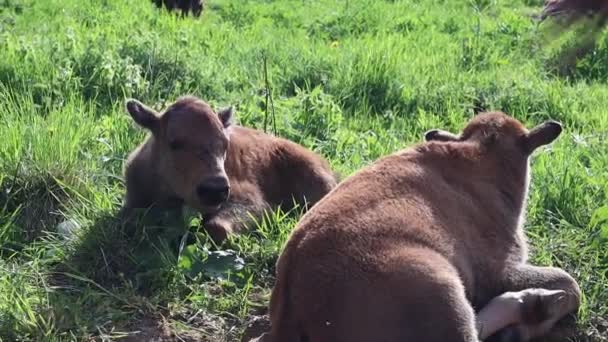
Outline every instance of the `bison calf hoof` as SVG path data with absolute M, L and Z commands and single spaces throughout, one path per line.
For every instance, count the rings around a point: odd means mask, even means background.
M 505 328 L 499 331 L 487 340 L 494 342 L 524 342 L 541 336 L 547 333 L 555 321 L 559 319 L 564 311 L 564 307 L 568 305 L 566 298 L 567 294 L 562 290 L 550 290 L 539 288 L 533 288 L 515 292 L 508 292 L 500 296 L 503 300 L 515 304 L 517 308 L 517 314 L 515 318 L 516 323 Z
M 564 311 L 564 307 L 568 305 L 568 301 L 566 299 L 566 292 L 562 290 L 550 290 L 538 288 L 528 289 L 516 293 L 520 304 L 521 323 L 528 325 L 533 325 L 552 320 L 558 320 Z

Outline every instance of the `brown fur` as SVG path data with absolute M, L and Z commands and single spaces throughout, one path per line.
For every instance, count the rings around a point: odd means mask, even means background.
M 426 133 L 427 142 L 382 158 L 344 181 L 305 215 L 295 229 L 277 263 L 277 279 L 270 302 L 271 332 L 258 339 L 265 342 L 450 341 L 479 341 L 474 314 L 497 296 L 507 291 L 520 291 L 532 288 L 563 290 L 562 305 L 543 320 L 543 331 L 535 330 L 540 325 L 525 320 L 526 315 L 520 314 L 518 327 L 542 335 L 556 321 L 579 306 L 580 290 L 575 281 L 564 271 L 554 268 L 537 267 L 526 264 L 527 250 L 522 225 L 529 180 L 529 156 L 539 146 L 550 143 L 561 133 L 561 125 L 550 121 L 529 131 L 518 121 L 502 113 L 484 113 L 475 117 L 459 136 L 436 130 Z
M 208 104 L 197 98 L 188 96 L 179 99 L 160 114 L 135 100 L 127 100 L 127 110 L 137 123 L 151 132 L 147 139 L 129 156 L 125 166 L 126 189 L 125 208 L 145 208 L 154 204 L 163 208 L 180 207 L 184 202 L 204 214 L 204 225 L 214 239 L 218 241 L 225 239 L 228 234 L 239 232 L 248 225 L 250 216 L 259 220 L 265 210 L 280 207 L 287 211 L 293 208 L 294 203 L 302 206 L 314 204 L 333 188 L 337 183 L 326 161 L 320 156 L 293 142 L 268 135 L 262 132 L 233 124 L 233 111 L 231 107 L 215 113 Z
M 182 16 L 187 16 L 191 12 L 196 17 L 200 16 L 204 8 L 204 0 L 153 0 L 158 8 L 162 8 L 164 4 L 166 9 L 170 11 L 177 10 L 181 10 Z

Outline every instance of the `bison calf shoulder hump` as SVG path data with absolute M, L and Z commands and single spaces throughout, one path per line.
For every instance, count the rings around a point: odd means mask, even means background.
M 270 302 L 271 332 L 258 340 L 280 342 L 313 341 L 317 342 L 396 341 L 476 341 L 483 335 L 476 329 L 475 312 L 502 292 L 538 288 L 565 290 L 566 295 L 561 307 L 543 320 L 543 326 L 537 330 L 527 329 L 537 335 L 545 333 L 555 321 L 578 307 L 580 291 L 572 278 L 560 269 L 536 267 L 526 264 L 526 244 L 521 226 L 528 186 L 529 155 L 538 147 L 550 143 L 561 133 L 561 125 L 550 121 L 530 131 L 514 119 L 502 113 L 484 113 L 475 117 L 458 136 L 438 129 L 425 134 L 428 141 L 383 158 L 346 179 L 303 217 L 294 230 L 277 263 L 277 279 Z
M 126 192 L 124 209 L 145 208 L 154 205 L 163 208 L 179 207 L 184 203 L 200 211 L 204 217 L 204 225 L 216 242 L 225 239 L 229 233 L 237 233 L 248 227 L 252 219 L 260 219 L 265 210 L 279 208 L 289 210 L 296 204 L 302 206 L 312 206 L 334 187 L 337 182 L 326 160 L 309 150 L 293 142 L 234 124 L 234 113 L 232 108 L 223 109 L 215 113 L 207 103 L 195 97 L 186 96 L 179 99 L 160 114 L 136 100 L 128 100 L 126 106 L 129 113 L 137 124 L 147 129 L 150 133 L 146 140 L 131 153 L 125 165 Z

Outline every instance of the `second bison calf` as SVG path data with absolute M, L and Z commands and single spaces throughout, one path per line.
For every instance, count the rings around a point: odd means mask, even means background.
M 538 147 L 550 143 L 560 135 L 562 128 L 557 122 L 547 122 L 531 130 L 526 129 L 519 121 L 502 113 L 484 113 L 473 118 L 459 136 L 435 129 L 426 134 L 427 142 L 384 157 L 345 180 L 306 214 L 296 226 L 277 263 L 277 277 L 270 303 L 271 331 L 257 340 L 267 342 L 358 342 L 377 341 L 476 342 L 509 325 L 523 340 L 545 335 L 559 319 L 579 308 L 580 290 L 573 278 L 561 269 L 527 264 L 527 246 L 522 226 L 529 181 L 529 157 Z
M 234 124 L 233 108 L 223 109 L 216 113 L 207 103 L 195 97 L 187 96 L 179 99 L 160 114 L 136 100 L 127 100 L 126 108 L 136 123 L 150 131 L 150 136 L 129 156 L 125 168 L 126 188 L 125 210 L 148 207 L 154 204 L 162 208 L 176 208 L 185 203 L 201 212 L 204 217 L 204 226 L 215 241 L 223 241 L 229 234 L 241 232 L 254 219 L 260 219 L 265 210 L 280 207 L 285 210 L 291 209 L 294 204 L 310 207 L 336 186 L 337 182 L 326 160 L 309 150 L 293 142 Z

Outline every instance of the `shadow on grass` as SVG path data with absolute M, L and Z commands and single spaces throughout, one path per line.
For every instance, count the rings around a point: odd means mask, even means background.
M 276 258 L 292 227 L 302 213 L 298 209 L 286 214 L 278 210 L 262 220 L 256 232 L 231 239 L 221 246 L 214 246 L 204 231 L 197 231 L 200 224 L 190 213 L 177 210 L 148 209 L 133 213 L 128 219 L 115 210 L 88 208 L 84 205 L 70 215 L 75 219 L 75 230 L 65 229 L 63 212 L 72 197 L 51 175 L 47 177 L 4 179 L 0 184 L 0 226 L 4 227 L 8 242 L 0 247 L 0 257 L 23 269 L 21 282 L 14 281 L 7 288 L 15 292 L 11 300 L 28 299 L 26 304 L 5 310 L 6 317 L 0 317 L 0 337 L 10 340 L 35 339 L 47 336 L 63 336 L 71 340 L 108 339 L 114 340 L 203 341 L 234 341 L 241 332 L 243 323 L 251 316 L 265 313 L 267 302 L 266 294 L 272 283 Z
M 163 317 L 167 315 L 166 303 L 184 294 L 175 294 L 182 288 L 173 286 L 176 282 L 176 268 L 180 243 L 186 243 L 188 234 L 181 218 L 181 211 L 150 210 L 144 213 L 140 211 L 126 220 L 122 214 L 104 214 L 97 217 L 66 250 L 65 255 L 55 264 L 49 267 L 47 281 L 50 289 L 47 293 L 48 311 L 45 315 L 53 322 L 53 330 L 61 334 L 67 334 L 87 339 L 92 336 L 122 340 L 146 340 L 171 341 L 175 340 Z
M 165 286 L 171 280 L 172 270 L 177 263 L 179 245 L 182 240 L 187 238 L 188 232 L 181 219 L 181 211 L 177 210 L 167 211 L 153 209 L 139 212 L 126 219 L 122 213 L 114 215 L 103 215 L 97 218 L 72 249 L 65 259 L 54 268 L 53 273 L 58 274 L 69 274 L 84 277 L 105 288 L 122 287 L 126 286 L 143 295 L 150 295 L 157 289 Z
M 264 269 L 268 260 L 276 258 L 276 252 L 269 248 L 259 252 L 243 270 L 244 261 L 237 255 L 245 255 L 259 244 L 259 236 L 243 237 L 244 241 L 229 241 L 221 246 L 213 246 L 205 233 L 190 233 L 189 216 L 180 210 L 164 211 L 152 209 L 145 212 L 139 212 L 125 220 L 122 214 L 99 216 L 82 234 L 62 259 L 49 270 L 51 291 L 48 298 L 49 316 L 53 318 L 56 331 L 85 336 L 110 337 L 114 339 L 129 341 L 153 340 L 158 341 L 233 341 L 239 336 L 245 315 L 250 310 L 241 308 L 246 297 L 259 290 L 251 290 L 252 283 L 247 283 L 259 269 Z M 228 272 L 234 272 L 231 279 L 217 280 Z M 183 258 L 191 266 L 185 268 Z
M 6 257 L 18 253 L 42 237 L 45 231 L 49 231 L 56 226 L 60 219 L 57 213 L 61 208 L 61 201 L 67 197 L 67 193 L 50 174 L 36 175 L 31 177 L 27 176 L 18 176 L 16 171 L 14 176 L 4 179 L 0 179 L 0 216 L 1 236 L 3 236 L 3 243 L 0 247 L 0 257 Z

